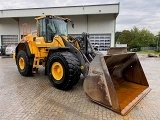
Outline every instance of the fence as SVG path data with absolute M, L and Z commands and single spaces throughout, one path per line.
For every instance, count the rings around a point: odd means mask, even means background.
M 157 47 L 141 47 L 141 50 L 157 50 Z

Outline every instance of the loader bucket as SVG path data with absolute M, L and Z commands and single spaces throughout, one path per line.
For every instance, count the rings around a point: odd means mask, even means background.
M 83 86 L 86 94 L 91 100 L 114 111 L 122 115 L 124 115 L 128 113 L 150 90 L 148 83 L 136 53 L 127 53 L 123 54 L 119 54 L 103 56 L 101 55 L 96 55 L 92 62 L 90 64 L 89 72 L 87 77 L 85 78 Z

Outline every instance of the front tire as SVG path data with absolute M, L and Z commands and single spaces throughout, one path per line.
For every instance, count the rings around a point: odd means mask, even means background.
M 78 81 L 80 77 L 81 72 L 80 71 L 80 64 L 78 60 L 74 55 L 69 52 L 56 52 L 52 54 L 51 54 L 48 60 L 47 65 L 47 74 L 52 85 L 59 89 L 66 90 L 71 88 L 78 83 Z
M 30 60 L 26 52 L 22 50 L 20 51 L 19 51 L 16 58 L 16 62 L 18 69 L 19 73 L 23 76 L 28 76 L 32 75 L 32 65 L 30 65 Z

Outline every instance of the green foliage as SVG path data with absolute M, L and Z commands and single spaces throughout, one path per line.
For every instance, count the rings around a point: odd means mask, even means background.
M 121 34 L 119 36 L 117 40 L 117 42 L 119 42 L 123 44 L 127 44 L 130 50 L 132 48 L 136 48 L 140 49 L 140 47 L 156 46 L 156 41 L 155 37 L 149 30 L 145 29 L 140 30 L 136 27 L 132 27 L 134 28 L 130 30 L 123 30 Z M 159 37 L 160 39 L 160 35 L 159 33 Z
M 121 33 L 122 32 L 116 32 L 115 35 L 115 41 L 116 43 L 118 39 Z
M 117 42 L 119 42 L 123 44 L 130 43 L 132 39 L 132 35 L 130 31 L 128 30 L 123 30 L 118 39 Z

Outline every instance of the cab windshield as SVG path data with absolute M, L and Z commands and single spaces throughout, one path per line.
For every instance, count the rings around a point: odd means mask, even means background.
M 39 34 L 37 34 L 41 37 L 44 37 L 45 41 L 45 42 L 49 43 L 53 41 L 54 36 L 57 35 L 67 36 L 68 34 L 67 29 L 68 31 L 67 26 L 67 22 L 66 22 L 62 19 L 56 18 L 50 17 L 52 18 L 47 18 L 39 19 L 38 22 L 39 30 Z
M 59 35 L 63 35 L 67 36 L 68 32 L 67 34 L 67 23 L 64 21 L 60 19 L 49 19 L 49 22 L 48 27 L 50 27 L 51 31 L 56 34 Z

